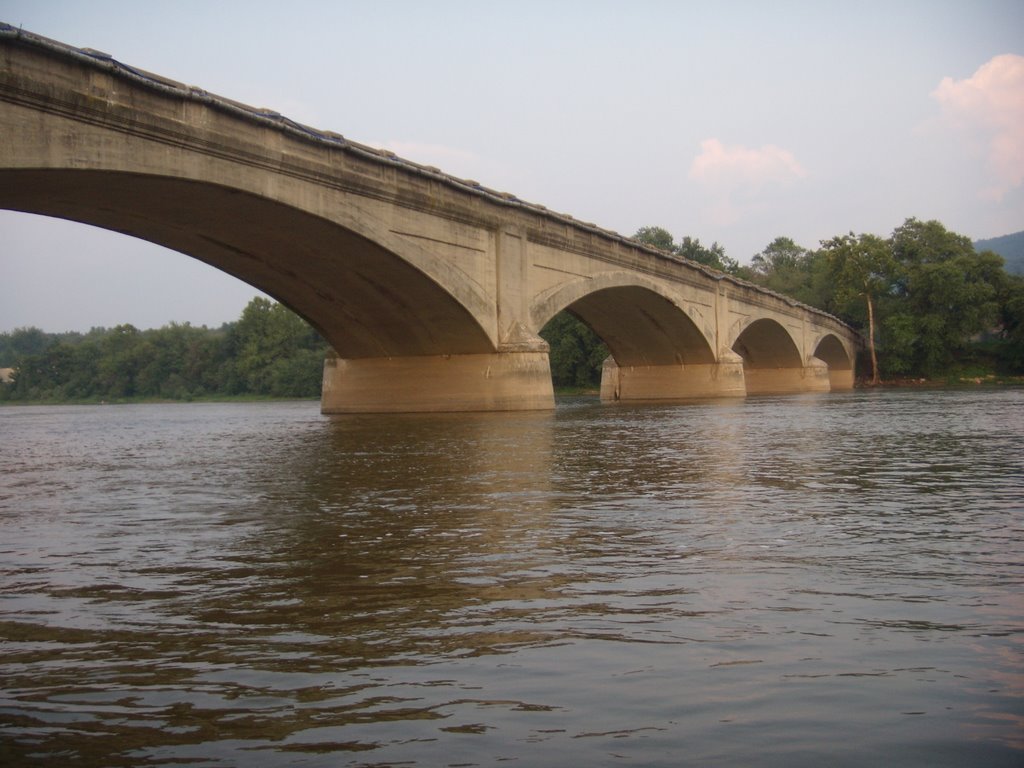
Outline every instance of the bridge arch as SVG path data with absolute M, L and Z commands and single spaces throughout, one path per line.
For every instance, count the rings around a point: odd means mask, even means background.
M 829 376 L 827 364 L 813 357 L 807 360 L 789 330 L 775 319 L 763 317 L 749 320 L 738 334 L 731 348 L 742 359 L 746 390 L 748 394 L 769 394 L 799 391 L 829 391 Z
M 682 301 L 667 291 L 656 281 L 620 272 L 609 272 L 590 278 L 573 280 L 537 297 L 530 311 L 531 321 L 538 330 L 560 311 L 567 311 L 585 323 L 603 340 L 618 366 L 654 366 L 713 363 L 716 359 L 707 333 L 686 310 Z M 702 319 L 692 307 L 690 312 Z
M 813 353 L 814 357 L 824 362 L 828 367 L 830 386 L 832 390 L 849 389 L 853 387 L 854 383 L 855 355 L 835 333 L 824 333 L 815 341 Z
M 794 368 L 803 367 L 804 361 L 800 349 L 788 330 L 776 320 L 769 318 L 751 319 L 737 335 L 730 348 L 743 358 L 745 368 L 754 369 L 781 368 Z
M 487 328 L 492 303 L 483 290 L 433 253 L 377 224 L 371 217 L 345 213 L 343 224 L 244 189 L 194 179 L 113 170 L 21 169 L 0 171 L 0 207 L 81 222 L 143 239 L 193 257 L 248 283 L 293 309 L 315 327 L 342 357 L 355 358 L 426 355 L 440 353 L 486 353 L 495 351 L 494 330 Z

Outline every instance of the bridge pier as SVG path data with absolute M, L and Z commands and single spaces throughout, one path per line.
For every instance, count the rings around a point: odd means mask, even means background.
M 785 368 L 762 368 L 750 367 L 745 370 L 746 388 L 747 394 L 755 395 L 762 394 L 786 394 L 816 392 L 828 392 L 832 390 L 830 372 L 828 364 L 812 356 L 805 367 Z
M 322 414 L 369 413 L 548 410 L 554 409 L 554 396 L 547 349 L 540 351 L 508 351 L 491 354 L 451 355 L 388 358 L 346 359 L 333 358 L 325 361 L 321 406 Z
M 619 367 L 611 357 L 605 360 L 602 372 L 601 401 L 637 401 L 670 400 L 723 397 L 742 397 L 746 395 L 826 392 L 854 388 L 853 369 L 831 370 L 825 361 L 812 357 L 807 366 L 795 368 L 761 368 L 745 367 L 742 358 L 735 353 L 728 352 L 722 354 L 720 363 L 696 365 L 634 366 Z
M 719 363 L 684 365 L 627 366 L 621 367 L 610 357 L 605 360 L 602 370 L 601 399 L 606 402 L 621 401 L 677 400 L 722 397 L 743 397 L 746 393 L 742 359 L 734 353 L 728 352 L 723 354 Z
M 855 373 L 853 368 L 835 368 L 829 367 L 829 377 L 830 391 L 835 392 L 845 390 L 852 390 L 855 386 Z

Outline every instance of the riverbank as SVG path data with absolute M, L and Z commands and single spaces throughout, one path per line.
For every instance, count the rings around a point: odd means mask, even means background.
M 911 377 L 883 380 L 879 385 L 873 385 L 865 381 L 858 381 L 857 388 L 946 388 L 988 386 L 1024 386 L 1024 376 L 989 374 L 973 376 L 958 374 L 940 378 Z

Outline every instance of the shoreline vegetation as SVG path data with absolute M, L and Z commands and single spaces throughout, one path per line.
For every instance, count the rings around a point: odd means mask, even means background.
M 988 374 L 976 376 L 963 376 L 955 375 L 936 379 L 914 378 L 902 378 L 885 381 L 873 386 L 869 383 L 858 383 L 857 388 L 877 388 L 881 389 L 906 388 L 938 389 L 947 388 L 953 389 L 960 388 L 964 389 L 989 386 L 993 387 L 1018 386 L 1024 386 L 1024 376 Z
M 684 237 L 678 244 L 663 227 L 642 227 L 633 238 L 663 251 L 731 274 L 837 316 L 862 333 L 867 343 L 857 362 L 858 386 L 897 387 L 962 387 L 1024 384 L 1024 277 L 1006 272 L 1004 258 L 991 250 L 978 251 L 968 238 L 949 231 L 938 221 L 924 222 L 911 218 L 887 237 L 851 233 L 823 241 L 817 250 L 808 250 L 786 237 L 776 238 L 745 267 L 728 257 L 720 245 L 703 246 L 698 239 Z M 0 404 L 78 404 L 164 402 L 224 402 L 320 398 L 324 359 L 334 354 L 325 340 L 292 310 L 264 298 L 253 298 L 236 321 L 214 329 L 174 323 L 158 329 L 140 330 L 128 324 L 82 332 L 47 333 L 35 327 L 0 333 Z M 602 366 L 610 350 L 570 306 L 550 320 L 539 333 L 548 344 L 553 385 L 560 396 L 599 394 Z M 999 240 L 1008 248 L 1024 241 L 1023 232 Z

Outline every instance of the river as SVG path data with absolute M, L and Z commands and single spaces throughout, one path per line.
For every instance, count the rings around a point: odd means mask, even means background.
M 0 416 L 0 764 L 7 766 L 682 766 L 1022 766 L 1024 758 L 1024 389 L 980 389 L 958 391 L 872 391 L 675 405 L 605 406 L 588 399 L 565 400 L 549 413 L 321 417 L 317 402 L 1 408 Z

